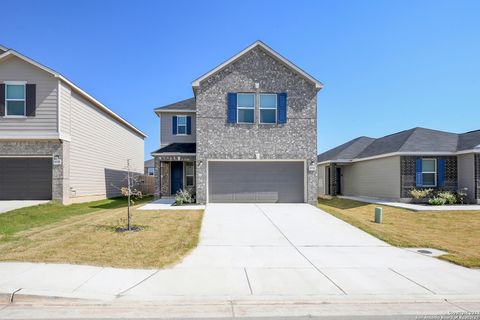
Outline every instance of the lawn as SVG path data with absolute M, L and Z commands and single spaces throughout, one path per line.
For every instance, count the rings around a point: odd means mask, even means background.
M 177 262 L 197 245 L 204 210 L 186 211 L 181 210 L 169 211 L 139 211 L 137 205 L 133 210 L 133 224 L 143 229 L 137 232 L 117 232 L 117 228 L 126 226 L 126 209 L 124 200 L 116 199 L 69 206 L 49 204 L 36 207 L 20 209 L 0 216 L 1 235 L 0 246 L 0 261 L 18 261 L 83 264 L 127 268 L 160 268 Z
M 467 267 L 476 268 L 480 267 L 480 211 L 473 211 L 415 212 L 405 209 L 383 206 L 383 224 L 374 224 L 374 209 L 377 205 L 364 203 L 350 200 L 334 198 L 330 200 L 319 199 L 319 208 L 395 246 L 404 247 L 428 247 L 448 251 L 449 253 L 439 258 Z

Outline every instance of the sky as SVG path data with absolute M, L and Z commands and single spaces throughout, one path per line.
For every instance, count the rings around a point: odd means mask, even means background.
M 325 87 L 318 93 L 318 153 L 322 152 L 359 136 L 379 137 L 418 126 L 458 133 L 480 129 L 480 1 L 403 0 L 359 1 L 338 0 L 324 1 L 255 1 L 251 0 L 211 1 L 109 1 L 40 1 L 2 1 L 2 18 L 0 32 L 0 45 L 12 48 L 59 72 L 147 134 L 145 145 L 145 158 L 159 147 L 159 122 L 153 108 L 192 97 L 191 82 L 256 41 L 261 40 L 323 83 Z

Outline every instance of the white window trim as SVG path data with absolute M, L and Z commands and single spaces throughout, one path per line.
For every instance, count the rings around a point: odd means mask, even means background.
M 278 108 L 278 97 L 276 93 L 260 93 L 259 96 L 259 123 L 262 124 L 273 125 L 277 124 L 278 120 L 277 118 Z M 266 96 L 269 95 L 275 96 L 275 109 L 271 108 L 262 108 L 261 103 L 261 96 L 264 95 Z M 272 122 L 262 122 L 261 119 L 261 111 L 263 110 L 275 110 L 275 122 L 271 123 Z
M 26 118 L 26 81 L 6 81 L 4 82 L 5 86 L 5 113 L 4 117 L 9 118 Z M 8 85 L 22 85 L 24 89 L 24 98 L 22 99 L 8 99 L 7 94 L 7 89 Z M 24 110 L 23 115 L 8 115 L 8 101 L 23 101 Z
M 437 159 L 435 158 L 422 158 L 422 187 L 436 187 L 437 185 L 437 170 L 438 172 L 437 165 Z M 423 166 L 423 160 L 433 160 L 435 166 L 434 171 L 424 171 Z M 424 173 L 431 174 L 433 173 L 434 175 L 434 184 L 432 185 L 427 185 L 423 183 L 423 175 Z
M 195 187 L 195 163 L 193 162 L 184 162 L 185 177 L 185 181 L 184 186 L 187 187 Z M 192 175 L 188 175 L 187 172 L 187 166 L 190 165 L 191 165 L 193 169 L 193 171 Z M 188 185 L 187 182 L 188 181 L 187 177 L 192 177 L 193 184 L 192 185 Z
M 177 136 L 186 136 L 188 135 L 187 122 L 187 116 L 185 115 L 177 115 Z M 185 118 L 185 123 L 184 125 L 180 125 L 178 120 L 180 119 L 178 118 Z M 179 128 L 180 126 L 185 127 L 185 133 L 179 133 Z
M 256 119 L 255 115 L 256 103 L 256 97 L 255 93 L 237 93 L 237 103 L 236 107 L 237 117 L 237 124 L 254 124 Z M 238 104 L 238 96 L 241 95 L 252 95 L 254 99 L 253 100 L 254 102 L 253 107 L 239 107 Z M 253 110 L 253 121 L 251 122 L 239 122 L 239 112 L 240 108 L 242 110 Z

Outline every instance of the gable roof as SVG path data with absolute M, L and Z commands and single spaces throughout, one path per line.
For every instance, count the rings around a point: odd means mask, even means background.
M 256 47 L 260 47 L 272 56 L 294 71 L 301 75 L 306 79 L 315 84 L 316 88 L 319 89 L 323 88 L 324 85 L 319 81 L 300 68 L 278 53 L 261 41 L 257 39 L 257 41 L 229 59 L 216 67 L 210 71 L 201 76 L 192 82 L 192 86 L 194 90 L 200 86 L 200 82 L 223 69 L 228 65 L 238 60 L 244 55 Z
M 195 98 L 191 98 L 183 100 L 171 104 L 154 109 L 154 111 L 158 113 L 161 112 L 196 112 L 196 102 Z
M 458 143 L 457 150 L 461 151 L 465 150 L 476 149 L 480 149 L 480 130 L 474 130 L 476 131 L 472 131 L 464 133 L 459 135 L 459 139 Z
M 140 135 L 144 138 L 147 137 L 146 134 L 141 131 L 99 101 L 87 93 L 79 87 L 72 82 L 56 71 L 12 49 L 7 49 L 6 52 L 0 54 L 0 63 L 5 59 L 10 56 L 14 56 L 24 61 L 33 65 L 50 74 L 69 85 L 72 89 L 91 102 L 98 108 L 128 128 Z M 0 49 L 3 48 L 5 47 L 0 47 Z
M 339 146 L 329 150 L 317 156 L 317 161 L 320 162 L 331 160 L 347 160 L 352 159 L 357 157 L 359 153 L 363 151 L 363 150 L 376 139 L 372 138 L 363 136 L 349 141 Z
M 454 154 L 460 151 L 478 149 L 480 152 L 480 130 L 459 134 L 417 127 L 375 139 L 363 137 L 358 138 L 320 154 L 317 158 L 319 162 L 343 160 L 348 161 L 395 154 L 417 154 L 421 153 L 430 154 Z M 365 143 L 359 143 L 363 138 Z M 371 139 L 368 143 L 366 139 Z M 355 152 L 349 151 L 354 150 Z

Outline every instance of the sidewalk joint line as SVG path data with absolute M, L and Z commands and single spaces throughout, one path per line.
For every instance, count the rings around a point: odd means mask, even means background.
M 121 292 L 116 295 L 117 298 L 123 295 L 128 291 L 132 289 L 141 284 L 155 275 L 161 271 L 161 269 L 158 269 L 153 273 L 137 283 Z
M 347 295 L 347 293 L 336 283 L 328 276 L 323 272 L 310 260 L 301 252 L 298 248 L 282 231 L 273 221 L 266 213 L 262 208 L 260 208 L 258 204 L 255 204 L 255 205 L 280 233 L 291 245 L 309 264 L 321 274 L 325 277 L 336 287 L 345 295 Z
M 253 291 L 251 285 L 248 275 L 246 268 L 247 267 L 244 267 L 244 271 L 246 278 L 249 288 L 251 295 L 253 295 Z
M 468 313 L 468 312 L 472 312 L 471 310 L 467 310 L 467 309 L 457 305 L 458 304 L 456 304 L 452 302 L 447 299 L 444 299 L 444 301 L 451 305 L 452 305 Z
M 390 270 L 400 276 L 421 287 L 427 290 L 433 294 L 436 295 L 437 293 L 423 285 L 413 280 L 402 274 L 398 272 L 392 268 L 387 268 Z
M 96 272 L 91 276 L 83 282 L 78 286 L 71 291 L 73 293 L 89 281 L 93 278 L 103 270 L 106 268 L 103 267 L 101 268 L 100 269 L 100 270 Z

